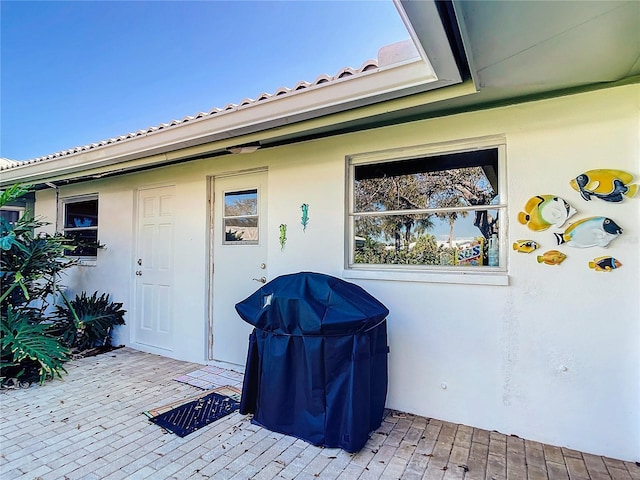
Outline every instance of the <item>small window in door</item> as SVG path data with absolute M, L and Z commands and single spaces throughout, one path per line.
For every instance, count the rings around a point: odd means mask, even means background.
M 259 238 L 258 205 L 258 192 L 256 188 L 248 190 L 225 192 L 224 197 L 224 206 L 223 221 L 224 235 L 223 244 L 244 245 L 257 245 Z

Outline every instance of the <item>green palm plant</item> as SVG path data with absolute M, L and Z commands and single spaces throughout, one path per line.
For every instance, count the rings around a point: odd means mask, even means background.
M 80 350 L 101 346 L 110 346 L 112 329 L 115 325 L 125 325 L 124 316 L 126 311 L 122 309 L 122 303 L 111 302 L 109 295 L 105 294 L 98 296 L 98 291 L 89 296 L 83 292 L 72 300 L 56 307 L 54 328 L 58 333 L 65 345 Z
M 31 375 L 37 375 L 41 383 L 50 378 L 59 377 L 65 371 L 63 364 L 70 359 L 71 348 L 81 351 L 92 347 L 109 345 L 113 326 L 124 324 L 124 311 L 121 303 L 112 302 L 107 294 L 87 296 L 85 292 L 70 301 L 65 295 L 59 282 L 62 272 L 78 263 L 66 254 L 74 249 L 74 241 L 60 234 L 49 235 L 40 231 L 49 223 L 25 213 L 16 223 L 10 223 L 0 218 L 0 280 L 2 284 L 0 295 L 0 381 L 10 378 L 31 380 Z M 0 207 L 27 193 L 30 188 L 16 185 L 0 193 Z M 51 308 L 58 298 L 63 300 L 63 305 Z
M 32 371 L 36 370 L 41 384 L 47 380 L 56 376 L 61 378 L 61 372 L 65 372 L 64 363 L 69 360 L 69 349 L 62 345 L 59 340 L 50 334 L 51 325 L 43 323 L 34 323 L 31 317 L 23 311 L 15 310 L 9 306 L 0 323 L 1 349 L 0 366 L 3 378 L 24 378 L 31 380 Z
M 45 313 L 59 288 L 57 282 L 60 273 L 74 263 L 64 255 L 64 250 L 69 247 L 67 239 L 60 235 L 35 234 L 35 230 L 45 225 L 43 221 L 34 219 L 31 214 L 25 214 L 14 225 L 0 218 L 0 279 L 2 286 L 0 297 L 0 379 L 11 378 L 28 378 L 35 370 L 41 383 L 65 372 L 63 365 L 69 358 L 69 352 L 55 336 Z M 16 185 L 0 193 L 0 207 L 25 194 L 29 188 Z

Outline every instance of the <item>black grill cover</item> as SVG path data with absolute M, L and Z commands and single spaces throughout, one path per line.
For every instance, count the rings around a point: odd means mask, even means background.
M 385 306 L 357 285 L 320 273 L 303 272 L 279 277 L 266 284 L 249 297 L 236 305 L 237 314 L 255 327 L 250 337 L 240 413 L 254 413 L 253 422 L 271 430 L 303 439 L 315 445 L 342 448 L 353 453 L 361 449 L 372 431 L 379 427 L 382 421 L 387 389 L 387 348 L 386 318 L 389 312 Z

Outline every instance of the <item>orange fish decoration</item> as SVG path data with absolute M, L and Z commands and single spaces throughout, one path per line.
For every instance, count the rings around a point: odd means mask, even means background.
M 544 254 L 537 256 L 537 263 L 543 263 L 549 265 L 558 265 L 562 263 L 566 258 L 565 254 L 557 250 L 551 250 L 544 252 Z

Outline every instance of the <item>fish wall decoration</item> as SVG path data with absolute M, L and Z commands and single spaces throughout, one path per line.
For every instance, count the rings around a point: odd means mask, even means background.
M 301 206 L 302 213 L 301 222 L 301 223 L 303 227 L 303 232 L 306 232 L 306 227 L 309 221 L 308 213 L 309 205 L 305 203 L 304 202 Z
M 622 266 L 621 262 L 614 258 L 609 256 L 596 257 L 593 261 L 588 263 L 589 268 L 598 271 L 609 272 L 613 270 Z
M 518 240 L 513 243 L 513 250 L 520 253 L 530 253 L 534 251 L 539 248 L 539 244 L 532 240 Z
M 618 203 L 623 201 L 624 197 L 634 197 L 638 191 L 638 184 L 631 184 L 634 178 L 632 174 L 621 170 L 609 169 L 595 169 L 584 172 L 568 182 L 574 190 L 578 191 L 584 200 L 590 201 L 592 196 L 608 202 Z
M 563 253 L 557 250 L 549 250 L 540 255 L 537 256 L 537 263 L 543 263 L 547 265 L 559 265 L 565 260 L 567 256 Z
M 559 228 L 572 216 L 578 212 L 565 200 L 554 195 L 538 195 L 529 199 L 526 204 L 523 211 L 519 212 L 518 217 L 518 221 L 522 224 L 527 225 L 530 230 L 537 231 L 545 230 L 552 226 Z
M 571 224 L 564 233 L 554 233 L 558 245 L 565 245 L 573 247 L 584 248 L 596 246 L 607 247 L 610 242 L 622 234 L 623 229 L 611 219 L 606 217 L 589 217 Z

